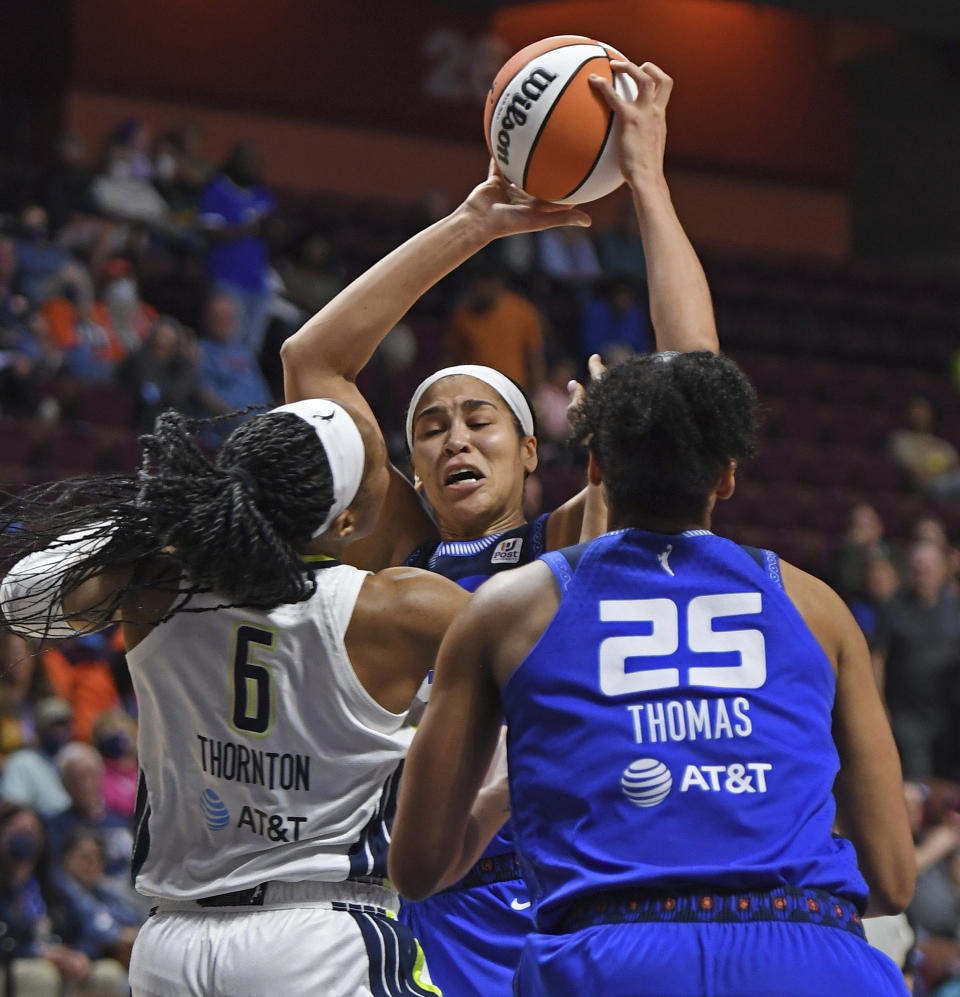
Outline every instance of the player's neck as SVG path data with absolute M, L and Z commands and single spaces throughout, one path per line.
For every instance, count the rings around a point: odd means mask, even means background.
M 708 512 L 699 517 L 691 517 L 678 518 L 630 515 L 620 516 L 611 508 L 608 520 L 608 526 L 609 530 L 626 529 L 636 529 L 651 532 L 669 534 L 678 534 L 691 530 L 711 530 L 711 517 Z

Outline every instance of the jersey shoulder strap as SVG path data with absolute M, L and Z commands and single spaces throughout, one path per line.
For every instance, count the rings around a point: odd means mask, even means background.
M 738 545 L 751 559 L 755 561 L 768 578 L 780 589 L 784 588 L 778 555 L 772 551 L 745 545 Z
M 538 558 L 545 562 L 554 574 L 561 596 L 567 591 L 577 567 L 591 542 L 587 541 L 573 546 L 545 553 Z

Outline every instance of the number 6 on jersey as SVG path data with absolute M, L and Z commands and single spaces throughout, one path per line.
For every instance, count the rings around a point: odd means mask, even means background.
M 273 649 L 276 636 L 275 631 L 244 624 L 236 629 L 232 673 L 232 696 L 231 727 L 238 732 L 258 736 L 266 735 L 272 725 L 272 673 L 270 667 L 254 658 L 254 647 Z

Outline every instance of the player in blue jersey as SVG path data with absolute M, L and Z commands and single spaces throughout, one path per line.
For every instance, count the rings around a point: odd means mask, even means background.
M 761 997 L 844 993 L 880 997 L 908 992 L 894 963 L 864 942 L 861 915 L 902 910 L 912 893 L 916 870 L 897 754 L 872 673 L 866 643 L 845 605 L 828 586 L 767 552 L 740 547 L 709 532 L 714 502 L 732 496 L 737 462 L 753 452 L 755 399 L 752 386 L 729 359 L 704 353 L 635 357 L 591 385 L 577 421 L 591 448 L 589 474 L 606 492 L 612 531 L 589 543 L 558 551 L 485 584 L 452 626 L 441 648 L 430 704 L 408 757 L 390 851 L 390 873 L 404 896 L 423 897 L 474 860 L 464 841 L 464 817 L 507 720 L 510 797 L 516 844 L 533 899 L 536 930 L 528 936 L 514 986 L 519 995 L 601 994 L 605 997 Z
M 436 518 L 430 518 L 407 479 L 393 467 L 385 515 L 372 534 L 346 551 L 351 563 L 371 569 L 409 563 L 443 573 L 472 591 L 489 576 L 527 563 L 541 553 L 579 541 L 582 529 L 595 536 L 585 518 L 587 488 L 554 511 L 527 524 L 522 507 L 524 479 L 538 464 L 530 405 L 512 382 L 490 367 L 448 368 L 427 379 L 416 392 L 408 413 L 407 434 L 414 471 Z M 496 238 L 561 225 L 589 225 L 589 218 L 577 209 L 533 201 L 494 172 L 453 213 L 417 235 L 362 275 L 283 345 L 286 399 L 335 394 L 370 414 L 354 382 L 381 340 L 430 287 Z M 621 132 L 621 165 L 632 194 L 647 259 L 651 316 L 660 350 L 717 349 L 717 338 L 709 291 L 700 263 L 677 218 L 664 177 L 665 112 L 673 82 L 657 66 L 614 65 L 634 77 L 639 91 L 633 104 L 620 100 L 603 80 L 594 84 L 611 105 Z M 433 977 L 448 997 L 508 995 L 525 936 L 531 928 L 530 901 L 510 840 L 500 837 L 459 883 L 423 904 L 405 905 L 400 916 L 420 936 Z

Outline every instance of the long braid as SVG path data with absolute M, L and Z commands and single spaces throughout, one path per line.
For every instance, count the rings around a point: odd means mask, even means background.
M 219 594 L 222 606 L 240 605 L 263 608 L 306 599 L 315 591 L 314 571 L 300 556 L 315 529 L 323 522 L 333 500 L 332 478 L 326 455 L 312 428 L 295 414 L 267 412 L 248 420 L 231 433 L 211 463 L 192 436 L 198 424 L 173 411 L 158 417 L 153 432 L 141 438 L 144 458 L 136 475 L 98 475 L 53 483 L 7 499 L 0 517 L 0 572 L 29 552 L 57 546 L 58 539 L 81 530 L 92 540 L 103 539 L 81 566 L 47 582 L 51 590 L 66 595 L 89 578 L 115 567 L 134 567 L 131 582 L 114 593 L 111 606 L 103 607 L 105 618 L 141 588 L 164 588 L 179 593 L 166 617 L 182 611 L 205 611 L 189 605 L 191 596 L 202 592 Z M 173 571 L 157 571 L 158 559 L 167 559 Z

